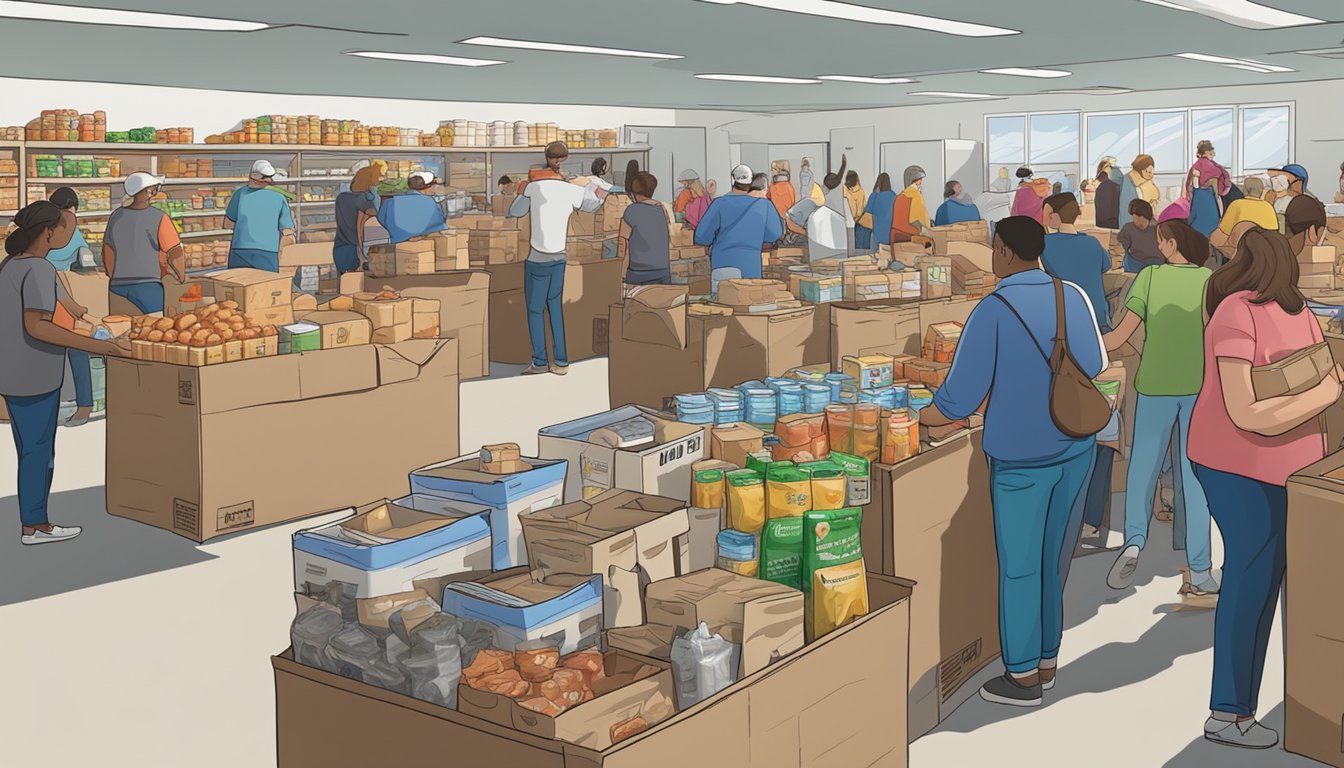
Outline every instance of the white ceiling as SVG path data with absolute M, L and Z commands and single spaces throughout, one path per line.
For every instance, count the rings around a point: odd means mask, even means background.
M 0 72 L 11 77 L 159 85 L 275 93 L 503 102 L 786 112 L 941 103 L 949 99 L 907 95 L 919 91 L 955 91 L 1007 96 L 1104 86 L 1140 91 L 1344 79 L 1344 59 L 1301 54 L 1295 51 L 1344 48 L 1344 3 L 1340 0 L 1262 0 L 1264 5 L 1325 20 L 1327 24 L 1259 31 L 1135 0 L 943 0 L 921 3 L 861 0 L 864 5 L 1020 30 L 1021 35 L 975 38 L 696 0 L 565 0 L 385 0 L 345 3 L 338 0 L 130 0 L 121 3 L 81 0 L 64 4 L 240 19 L 278 26 L 255 32 L 208 32 L 118 27 L 0 18 Z M 670 61 L 482 47 L 457 43 L 476 35 L 682 54 L 686 58 Z M 733 73 L 811 78 L 821 75 L 902 76 L 918 79 L 914 84 L 876 85 L 832 82 L 816 85 L 750 84 L 699 80 L 696 73 Z M 478 68 L 373 60 L 341 55 L 352 49 L 502 59 L 508 64 Z M 1264 74 L 1171 56 L 1179 51 L 1248 59 L 1296 69 L 1292 73 Z M 1069 76 L 1051 80 L 979 73 L 983 68 L 1040 67 L 1070 71 Z

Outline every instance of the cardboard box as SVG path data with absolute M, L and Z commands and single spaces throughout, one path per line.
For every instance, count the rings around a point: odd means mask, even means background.
M 106 491 L 108 513 L 159 527 L 199 542 L 221 535 L 349 507 L 352 501 L 399 495 L 405 488 L 405 467 L 422 465 L 458 447 L 458 386 L 456 341 L 413 341 L 393 347 L 362 346 L 248 360 L 236 364 L 193 368 L 122 359 L 108 359 L 108 394 Z M 349 460 L 351 434 L 387 434 L 391 429 L 398 437 L 379 442 L 379 459 L 354 472 L 329 472 L 318 483 L 303 482 L 295 461 L 314 466 L 344 466 Z
M 321 349 L 334 349 L 371 343 L 372 325 L 368 318 L 355 312 L 337 311 L 316 311 L 306 314 L 303 321 L 317 325 L 321 328 Z
M 803 594 L 783 585 L 746 577 L 715 568 L 649 584 L 644 595 L 648 623 L 693 630 L 702 622 L 707 623 L 711 632 L 720 634 L 730 642 L 742 644 L 740 675 L 749 675 L 768 666 L 772 660 L 783 657 L 803 647 Z
M 1288 482 L 1288 511 L 1287 546 L 1289 577 L 1285 582 L 1287 607 L 1283 615 L 1286 648 L 1284 749 L 1332 766 L 1344 766 L 1344 616 L 1338 609 L 1338 586 L 1344 578 L 1344 563 L 1338 555 L 1338 544 L 1344 533 L 1344 453 L 1339 451 L 1293 476 Z
M 279 265 L 282 269 L 291 267 L 314 266 L 328 266 L 333 264 L 332 251 L 332 245 L 329 241 L 315 243 L 296 243 L 287 245 L 281 248 L 279 255 Z
M 686 347 L 688 290 L 685 286 L 665 285 L 633 286 L 626 289 L 623 305 L 622 330 L 624 339 L 681 349 Z
M 591 499 L 524 513 L 519 516 L 527 549 L 529 567 L 547 576 L 555 573 L 596 574 L 603 578 L 604 628 L 643 625 L 642 583 L 675 577 L 689 571 L 689 564 L 679 559 L 688 553 L 683 543 L 690 529 L 686 502 L 629 491 L 611 490 Z M 674 545 L 680 538 L 683 547 Z
M 712 458 L 721 460 L 739 467 L 746 467 L 747 456 L 763 450 L 764 432 L 747 423 L 739 423 L 712 427 L 710 441 Z
M 862 537 L 865 565 L 869 571 L 901 576 L 918 584 L 919 598 L 912 603 L 910 648 L 909 733 L 912 739 L 929 732 L 973 692 L 966 684 L 999 655 L 998 620 L 998 563 L 994 537 L 987 461 L 981 446 L 982 432 L 977 430 L 895 465 L 872 465 L 872 500 L 863 508 Z
M 381 283 L 400 293 L 403 298 L 439 300 L 439 336 L 446 338 L 457 338 L 459 345 L 459 368 L 463 379 L 483 378 L 490 374 L 488 351 L 490 343 L 490 273 L 479 270 L 474 270 L 415 276 L 408 276 L 383 279 Z
M 1298 351 L 1273 364 L 1252 368 L 1252 383 L 1257 401 L 1276 397 L 1299 394 L 1314 387 L 1333 371 L 1335 364 L 1328 344 L 1324 342 Z
M 261 322 L 260 314 L 267 310 L 291 307 L 293 276 L 249 268 L 237 268 L 208 273 L 213 285 L 213 295 L 218 302 L 229 300 L 237 302 L 241 312 L 256 317 Z M 286 322 L 294 321 L 291 316 Z M 266 323 L 275 323 L 268 319 Z
M 888 387 L 892 385 L 894 380 L 894 358 L 890 355 L 880 354 L 859 357 L 846 356 L 842 359 L 840 369 L 857 383 L 858 389 L 868 389 Z
M 603 260 L 594 262 L 566 264 L 563 296 L 563 311 L 565 322 L 566 346 L 570 364 L 606 354 L 610 348 L 609 315 L 611 304 L 620 301 L 625 268 L 622 260 Z M 490 265 L 490 361 L 525 366 L 532 358 L 523 285 L 524 264 Z M 550 329 L 548 321 L 545 328 L 548 338 Z M 553 342 L 548 342 L 548 349 L 553 349 Z
M 629 717 L 640 716 L 653 725 L 662 722 L 675 713 L 675 684 L 670 664 L 635 657 L 619 651 L 605 653 L 605 675 L 593 683 L 594 699 L 574 706 L 553 717 L 525 708 L 510 697 L 474 689 L 462 681 L 458 690 L 458 712 L 545 739 L 553 739 L 594 750 L 609 749 L 612 745 L 611 728 Z
M 651 409 L 635 406 L 623 406 L 608 412 L 541 429 L 538 434 L 539 456 L 547 459 L 566 460 L 573 469 L 567 476 L 565 497 L 566 503 L 590 499 L 609 489 L 616 488 L 688 501 L 692 482 L 691 465 L 705 457 L 705 427 L 671 421 Z M 654 424 L 655 437 L 652 441 L 629 448 L 614 448 L 588 442 L 589 437 L 594 431 L 640 417 Z
M 688 764 L 761 768 L 850 768 L 854 766 L 907 767 L 904 699 L 890 694 L 907 688 L 906 643 L 910 628 L 910 582 L 869 574 L 870 614 L 740 681 L 703 703 L 601 752 L 538 737 L 294 662 L 290 650 L 271 658 L 276 680 L 277 754 L 278 768 L 324 768 L 341 765 L 412 765 L 452 744 L 453 757 L 466 765 L 527 766 L 531 768 L 685 768 Z M 332 739 L 332 729 L 376 731 L 378 739 Z
M 919 338 L 925 326 L 920 325 L 920 302 L 907 300 L 888 300 L 869 303 L 842 302 L 831 305 L 830 346 L 830 362 L 833 369 L 841 370 L 845 356 L 917 354 L 919 350 L 914 340 Z

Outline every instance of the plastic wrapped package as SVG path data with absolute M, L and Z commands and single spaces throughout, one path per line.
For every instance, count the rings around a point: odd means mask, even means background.
M 881 408 L 872 404 L 857 404 L 854 409 L 853 441 L 852 446 L 854 450 L 847 452 L 874 461 L 879 460 L 881 451 L 880 429 L 881 421 Z
M 383 638 L 384 655 L 384 659 L 391 664 L 399 666 L 402 661 L 410 654 L 410 646 L 394 633 L 392 633 Z
M 390 631 L 398 636 L 408 646 L 413 645 L 413 632 L 422 623 L 440 614 L 440 606 L 431 597 L 407 603 L 389 616 L 388 622 Z
M 416 698 L 437 705 L 453 708 L 457 707 L 457 687 L 462 674 L 460 624 L 455 618 L 446 614 L 439 614 L 413 629 L 410 654 L 402 661 L 400 667 L 409 680 L 409 693 Z
M 766 507 L 764 478 L 761 474 L 750 470 L 738 470 L 725 474 L 725 483 L 726 521 L 729 528 L 748 533 L 759 533 L 766 520 Z
M 811 483 L 808 472 L 786 462 L 771 464 L 767 471 L 766 480 L 766 519 L 774 519 L 790 517 L 801 517 L 812 508 Z
M 326 649 L 333 636 L 342 630 L 344 624 L 341 615 L 334 607 L 324 603 L 319 603 L 298 614 L 291 626 L 290 634 L 295 659 L 298 663 L 332 672 L 336 672 L 336 664 L 326 653 Z
M 859 394 L 859 402 L 862 404 L 875 404 L 885 410 L 893 410 L 896 406 L 896 394 L 893 386 L 861 390 Z
M 838 404 L 827 405 L 824 411 L 824 415 L 829 442 L 833 451 L 852 452 L 854 444 L 853 430 L 854 426 L 854 409 L 852 405 Z
M 768 520 L 762 531 L 760 547 L 760 564 L 758 578 L 777 583 L 798 590 L 802 590 L 802 550 L 804 517 L 789 517 Z
M 861 542 L 862 512 L 856 508 L 808 512 L 804 522 L 804 540 L 802 550 L 803 588 L 805 595 L 805 636 L 807 642 L 812 642 L 868 613 L 869 604 Z
M 741 387 L 744 396 L 745 422 L 755 425 L 761 425 L 763 429 L 769 430 L 768 425 L 773 425 L 778 417 L 778 401 L 775 391 L 757 382 Z
M 891 412 L 884 431 L 882 442 L 882 464 L 894 464 L 913 457 L 919 453 L 919 420 L 917 412 L 907 409 L 898 409 Z
M 757 554 L 757 536 L 739 531 L 725 530 L 719 533 L 716 540 L 718 553 L 717 558 L 717 567 L 735 574 L 755 578 L 759 572 L 759 562 Z
M 804 389 L 802 383 L 794 379 L 782 378 L 769 378 L 766 382 L 767 386 L 775 392 L 777 405 L 776 411 L 778 416 L 790 415 L 804 411 L 803 405 Z
M 846 507 L 847 487 L 847 479 L 844 467 L 833 461 L 827 460 L 808 463 L 800 466 L 810 474 L 810 483 L 813 510 L 834 510 Z
M 802 412 L 812 414 L 822 413 L 831 400 L 831 388 L 825 384 L 804 383 L 802 387 Z
M 492 648 L 495 644 L 495 631 L 493 626 L 486 622 L 472 619 L 460 619 L 459 635 L 460 634 L 462 664 L 464 669 L 468 667 L 473 662 L 480 651 Z
M 399 666 L 379 657 L 363 670 L 363 681 L 389 691 L 405 694 L 410 693 L 408 677 Z
M 678 421 L 689 424 L 700 425 L 714 424 L 714 406 L 709 397 L 703 394 L 682 394 L 674 396 Z
M 909 391 L 909 408 L 917 412 L 930 405 L 933 399 L 933 394 L 930 389 L 923 387 L 912 387 Z
M 347 622 L 340 631 L 334 634 L 327 646 L 325 652 L 334 672 L 349 678 L 362 681 L 364 672 L 376 661 L 382 660 L 382 650 L 376 637 L 357 623 Z
M 714 423 L 719 426 L 744 421 L 744 402 L 742 393 L 738 390 L 714 388 L 708 391 L 707 396 L 714 406 Z
M 725 502 L 725 473 L 723 469 L 716 468 L 697 471 L 693 474 L 692 497 L 692 506 L 701 509 L 723 509 Z
M 673 640 L 670 656 L 675 678 L 678 709 L 683 711 L 727 688 L 735 682 L 738 664 L 734 656 L 740 654 L 740 646 L 736 646 L 717 634 L 711 634 L 706 623 L 702 622 L 696 629 Z

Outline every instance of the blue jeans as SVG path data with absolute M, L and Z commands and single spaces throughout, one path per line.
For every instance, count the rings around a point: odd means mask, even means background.
M 1080 495 L 1079 503 L 1083 508 L 1083 522 L 1099 529 L 1104 519 L 1106 510 L 1111 505 L 1112 489 L 1112 471 L 1116 451 L 1110 447 L 1098 445 L 1096 449 L 1096 460 L 1084 493 Z
M 1076 541 L 1078 530 L 1069 531 L 1077 499 L 1089 477 L 1095 458 L 1095 446 L 1090 443 L 1052 464 L 990 460 L 991 493 L 999 573 L 999 616 L 1001 651 L 1007 671 L 1020 674 L 1036 670 L 1042 660 L 1058 657 L 1063 629 L 1063 581 L 1066 570 L 1062 561 L 1066 543 Z
M 726 280 L 741 279 L 743 276 L 742 270 L 735 267 L 722 267 L 711 270 L 711 295 L 717 298 L 717 290 L 719 283 Z
M 160 281 L 126 284 L 113 284 L 108 287 L 110 292 L 125 299 L 134 305 L 143 314 L 161 313 L 164 309 L 164 288 Z
M 243 249 L 231 248 L 228 257 L 228 268 L 250 268 L 273 272 L 279 272 L 279 252 L 272 252 L 256 249 Z
M 1211 528 L 1208 502 L 1187 457 L 1187 443 L 1191 414 L 1198 396 L 1150 396 L 1139 394 L 1135 413 L 1133 447 L 1126 484 L 1125 544 L 1143 549 L 1146 545 L 1156 486 L 1165 456 L 1172 441 L 1173 426 L 1177 436 L 1175 473 L 1179 473 L 1184 500 L 1186 557 L 1191 571 L 1205 572 L 1211 569 Z
M 46 394 L 31 396 L 4 396 L 9 415 L 18 461 L 18 498 L 22 525 L 29 527 L 47 524 L 48 502 L 53 475 L 56 430 L 60 404 L 60 388 Z
M 83 351 L 70 348 L 67 352 L 73 383 L 75 389 L 77 406 L 90 408 L 94 405 L 92 376 L 90 364 L 90 355 Z
M 360 253 L 358 247 L 353 244 L 334 244 L 333 249 L 333 262 L 338 273 L 343 274 L 354 272 L 360 270 Z
M 533 365 L 542 369 L 549 365 L 547 352 L 545 314 L 549 313 L 549 324 L 554 350 L 554 361 L 557 366 L 563 367 L 568 365 L 563 314 L 563 293 L 566 265 L 565 261 L 536 262 L 528 259 L 524 266 L 524 290 L 530 339 L 533 351 Z
M 1214 711 L 1248 717 L 1256 713 L 1269 639 L 1286 567 L 1287 488 L 1196 465 L 1193 470 L 1206 495 L 1224 541 L 1223 579 L 1215 616 L 1213 675 L 1210 708 Z

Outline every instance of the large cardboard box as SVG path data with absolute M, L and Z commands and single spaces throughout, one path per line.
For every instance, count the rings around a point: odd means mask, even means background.
M 920 324 L 919 302 L 910 300 L 885 300 L 872 302 L 844 302 L 831 304 L 830 343 L 830 364 L 834 370 L 840 370 L 843 357 L 851 356 L 919 354 L 918 347 L 925 327 Z
M 629 491 L 611 490 L 591 499 L 527 512 L 519 516 L 527 549 L 529 567 L 546 575 L 561 573 L 602 575 L 605 628 L 643 625 L 642 583 L 675 577 L 689 571 L 689 551 L 687 545 L 689 519 L 686 502 Z
M 444 338 L 456 338 L 458 342 L 460 376 L 464 379 L 484 378 L 490 374 L 488 351 L 490 342 L 490 273 L 480 270 L 470 270 L 423 275 L 382 278 L 379 283 L 398 291 L 403 297 L 439 300 L 439 335 Z
M 406 490 L 406 468 L 423 465 L 457 449 L 459 437 L 457 353 L 455 340 L 418 340 L 388 347 L 368 345 L 257 359 L 199 368 L 124 359 L 108 359 L 108 395 L 106 491 L 108 512 L 168 530 L 201 543 L 216 536 L 344 508 L 370 498 L 394 497 Z M 367 435 L 378 435 L 377 461 L 364 462 L 358 471 L 327 471 L 349 465 L 351 454 Z
M 279 768 L 326 768 L 349 765 L 414 765 L 451 745 L 452 765 L 524 766 L 528 768 L 685 768 L 690 765 L 754 768 L 905 768 L 909 766 L 903 697 L 891 693 L 907 688 L 906 639 L 909 635 L 911 583 L 870 573 L 868 580 L 871 613 L 729 687 L 706 701 L 605 750 L 598 751 L 543 738 L 297 663 L 288 650 L 272 659 L 276 685 L 277 760 Z M 332 738 L 331 733 L 377 733 L 380 738 Z
M 625 266 L 621 260 L 604 260 L 595 262 L 567 264 L 563 300 L 567 353 L 571 363 L 607 354 L 609 347 L 609 307 L 620 299 Z M 490 361 L 525 366 L 532 358 L 524 292 L 524 264 L 489 266 L 490 275 Z M 548 350 L 554 348 L 548 341 Z
M 909 734 L 916 739 L 945 720 L 968 695 L 966 683 L 999 655 L 998 620 L 998 575 L 987 461 L 981 446 L 982 433 L 978 430 L 894 466 L 875 464 L 872 470 L 872 501 L 863 509 L 862 534 L 865 565 L 871 571 L 900 576 L 918 582 L 918 597 L 912 604 L 910 649 Z
M 1344 611 L 1339 610 L 1338 584 L 1344 583 L 1344 563 L 1338 555 L 1339 542 L 1344 539 L 1344 452 L 1338 452 L 1301 471 L 1288 481 L 1289 500 L 1287 542 L 1286 606 L 1284 615 L 1286 648 L 1284 733 L 1286 750 L 1337 767 L 1344 766 Z
M 546 459 L 567 460 L 570 468 L 566 481 L 565 499 L 567 503 L 590 499 L 613 487 L 687 501 L 690 495 L 692 482 L 691 466 L 706 456 L 706 435 L 704 427 L 671 421 L 651 409 L 635 406 L 623 406 L 608 412 L 541 429 L 538 435 L 539 456 Z M 628 421 L 642 418 L 652 424 L 655 436 L 652 441 L 626 448 L 611 447 L 588 441 L 594 432 Z
M 241 312 L 254 316 L 262 311 L 291 306 L 293 276 L 249 268 L 235 268 L 209 273 L 214 286 L 213 295 L 218 302 L 229 300 L 237 302 Z

